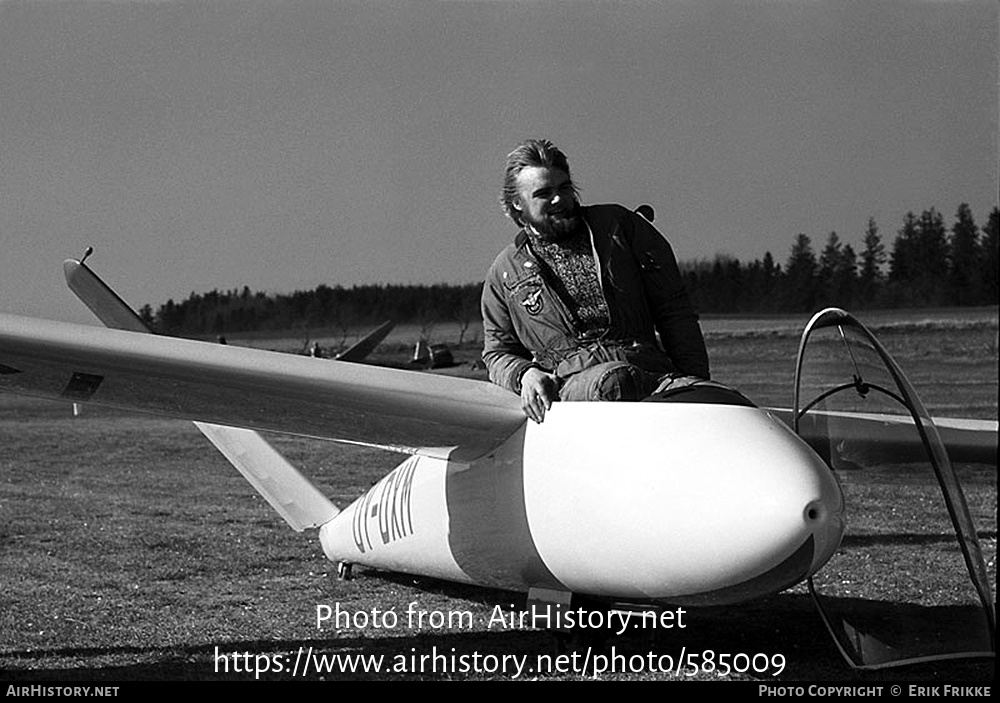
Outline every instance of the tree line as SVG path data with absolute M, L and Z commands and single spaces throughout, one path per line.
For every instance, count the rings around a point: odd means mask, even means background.
M 178 303 L 170 299 L 154 312 L 151 306 L 145 305 L 139 313 L 145 322 L 160 333 L 183 336 L 221 335 L 254 331 L 321 330 L 340 332 L 345 339 L 355 333 L 358 327 L 375 326 L 387 320 L 403 323 L 417 323 L 427 326 L 442 322 L 456 322 L 464 332 L 481 321 L 479 306 L 482 283 L 460 285 L 393 285 L 371 284 L 347 288 L 322 284 L 313 290 L 281 294 L 254 292 L 248 287 L 224 291 L 215 290 L 202 294 L 192 292 L 187 299 Z
M 701 312 L 722 313 L 773 312 L 806 312 L 832 305 L 850 310 L 869 309 L 988 305 L 997 305 L 998 234 L 1000 209 L 994 207 L 984 228 L 978 228 L 968 204 L 961 204 L 951 227 L 946 226 L 943 215 L 932 207 L 918 216 L 907 212 L 891 246 L 888 250 L 874 218 L 869 219 L 858 253 L 851 244 L 842 242 L 837 232 L 830 232 L 822 249 L 817 253 L 809 236 L 797 233 L 784 267 L 776 263 L 770 252 L 748 265 L 726 255 L 717 255 L 714 260 L 683 264 L 681 268 L 696 308 Z
M 907 212 L 891 246 L 887 249 L 875 220 L 870 218 L 858 252 L 832 231 L 818 254 L 809 235 L 797 233 L 784 266 L 776 262 L 770 252 L 748 264 L 722 253 L 710 261 L 682 262 L 681 270 L 696 309 L 702 313 L 806 312 L 832 305 L 851 310 L 880 308 L 997 305 L 999 207 L 992 210 L 984 227 L 977 226 L 968 204 L 961 204 L 950 227 L 946 226 L 943 215 L 932 207 L 918 216 Z M 313 290 L 276 295 L 248 289 L 194 293 L 179 303 L 171 299 L 154 311 L 148 304 L 139 312 L 142 318 L 161 333 L 190 336 L 304 328 L 342 331 L 345 338 L 359 327 L 376 325 L 386 320 L 430 326 L 435 323 L 456 322 L 463 332 L 480 322 L 479 303 L 482 283 L 458 285 L 363 285 L 350 288 L 322 285 Z

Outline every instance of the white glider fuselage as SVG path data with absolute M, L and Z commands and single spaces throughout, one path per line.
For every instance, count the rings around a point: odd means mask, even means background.
M 760 408 L 683 402 L 557 403 L 540 426 L 529 422 L 489 455 L 468 462 L 414 455 L 321 529 L 320 539 L 328 559 L 514 590 L 546 588 L 617 600 L 713 605 L 736 602 L 780 591 L 816 572 L 835 553 L 844 529 L 842 493 L 828 466 L 780 421 Z

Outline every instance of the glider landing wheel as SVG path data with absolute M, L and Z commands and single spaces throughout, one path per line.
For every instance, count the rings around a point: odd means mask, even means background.
M 353 564 L 346 562 L 338 562 L 337 567 L 337 574 L 338 580 L 345 581 L 351 580 L 353 575 L 352 572 Z

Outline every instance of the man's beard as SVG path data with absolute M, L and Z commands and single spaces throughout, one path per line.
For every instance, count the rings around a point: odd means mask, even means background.
M 525 223 L 541 241 L 550 243 L 564 240 L 570 238 L 579 228 L 582 223 L 579 204 L 577 202 L 568 209 L 543 215 L 540 219 L 534 219 L 526 214 L 522 214 L 522 219 Z

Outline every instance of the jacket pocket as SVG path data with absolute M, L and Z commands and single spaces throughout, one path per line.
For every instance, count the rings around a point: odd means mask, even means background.
M 542 281 L 540 274 L 536 272 L 524 273 L 519 276 L 509 276 L 505 275 L 502 280 L 503 285 L 509 294 L 513 293 L 525 287 L 536 286 L 541 287 Z

